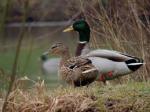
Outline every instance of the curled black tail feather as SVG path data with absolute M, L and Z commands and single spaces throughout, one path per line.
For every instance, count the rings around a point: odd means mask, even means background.
M 144 60 L 139 58 L 133 58 L 135 59 L 130 59 L 126 61 L 125 62 L 130 70 L 135 71 L 138 69 L 144 64 Z

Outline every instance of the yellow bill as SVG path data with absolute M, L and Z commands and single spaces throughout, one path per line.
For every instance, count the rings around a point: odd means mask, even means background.
M 67 32 L 72 31 L 74 30 L 72 25 L 67 28 L 63 30 L 63 32 Z

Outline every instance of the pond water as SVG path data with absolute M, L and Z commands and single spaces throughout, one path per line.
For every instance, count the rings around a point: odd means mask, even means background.
M 58 79 L 57 74 L 50 74 L 44 75 L 41 70 L 41 64 L 40 57 L 44 51 L 45 52 L 51 45 L 52 44 L 56 42 L 62 42 L 69 46 L 71 53 L 74 54 L 76 43 L 77 45 L 77 33 L 63 33 L 62 30 L 66 27 L 40 27 L 38 28 L 34 27 L 32 28 L 26 28 L 25 30 L 24 37 L 20 53 L 17 70 L 17 76 L 20 77 L 27 76 L 33 80 L 35 80 L 39 77 L 40 77 L 45 80 L 49 87 L 53 87 L 57 86 L 58 82 Z M 11 74 L 12 70 L 12 66 L 13 66 L 16 49 L 16 46 L 21 30 L 20 28 L 6 28 L 6 32 L 4 36 L 5 36 L 4 43 L 1 42 L 0 47 L 0 69 L 2 73 L 1 74 L 1 80 L 5 79 L 9 75 Z M 0 81 L 1 85 L 3 85 L 5 81 Z M 54 58 L 54 56 L 49 56 L 49 58 Z

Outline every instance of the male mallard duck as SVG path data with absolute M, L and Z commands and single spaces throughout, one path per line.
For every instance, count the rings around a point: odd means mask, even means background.
M 61 43 L 57 43 L 53 45 L 52 45 L 51 49 L 46 53 L 52 53 L 50 54 L 61 56 L 61 60 L 59 66 L 59 68 L 60 78 L 65 81 L 69 84 L 73 85 L 74 86 L 83 86 L 87 85 L 91 83 L 96 79 L 98 74 L 98 70 L 93 66 L 91 61 L 87 58 L 79 57 L 74 57 L 70 58 L 69 51 L 68 47 L 67 47 Z
M 79 41 L 76 52 L 76 55 L 83 55 L 92 61 L 92 63 L 99 71 L 99 78 L 98 80 L 105 82 L 106 80 L 110 80 L 121 76 L 126 75 L 135 71 L 139 68 L 144 64 L 142 59 L 140 59 L 136 57 L 132 56 L 116 51 L 100 49 L 95 50 L 91 51 L 89 49 L 88 42 L 89 44 L 90 36 L 90 28 L 88 24 L 85 20 L 79 20 L 75 22 L 70 27 L 64 30 L 64 32 L 72 31 L 73 30 L 78 32 L 79 34 Z

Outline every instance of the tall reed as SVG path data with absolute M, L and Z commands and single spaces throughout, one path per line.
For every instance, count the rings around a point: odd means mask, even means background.
M 22 26 L 20 30 L 20 35 L 19 33 L 18 41 L 16 47 L 16 51 L 13 65 L 12 69 L 12 73 L 10 77 L 10 80 L 8 89 L 4 102 L 2 110 L 2 112 L 6 112 L 7 106 L 8 101 L 7 103 L 7 101 L 10 94 L 13 90 L 14 83 L 16 78 L 17 73 L 15 72 L 17 72 L 18 62 L 19 57 L 20 53 L 20 50 L 24 36 L 26 30 L 24 26 Z M 24 4 L 24 15 L 22 21 L 22 23 L 25 23 L 26 13 L 28 6 L 28 2 L 27 0 Z

